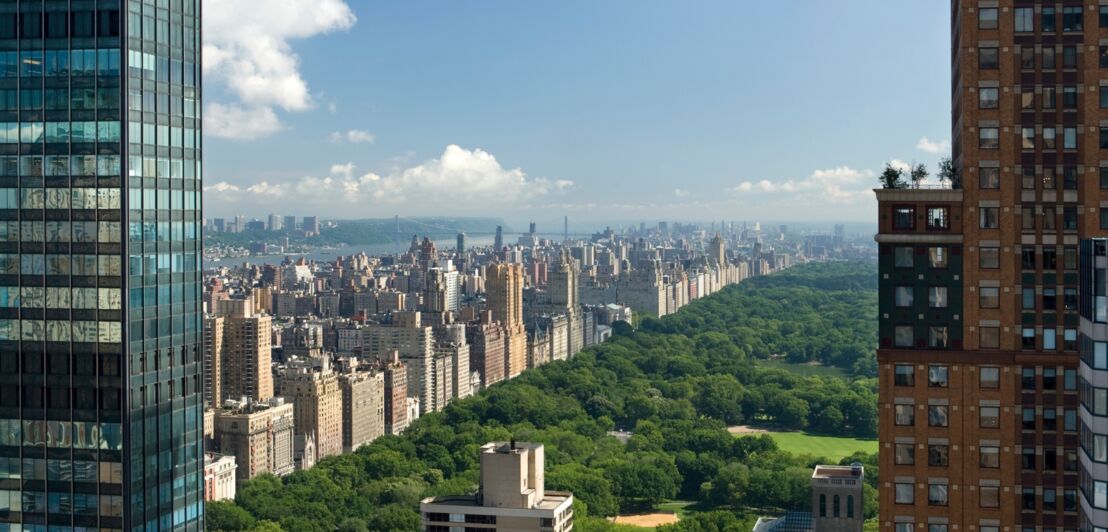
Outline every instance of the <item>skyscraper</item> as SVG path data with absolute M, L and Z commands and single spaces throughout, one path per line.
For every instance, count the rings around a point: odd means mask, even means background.
M 150 2 L 109 0 L 60 2 L 11 0 L 0 3 L 0 89 L 5 101 L 22 101 L 22 110 L 0 110 L 5 135 L 0 140 L 0 194 L 5 236 L 0 254 L 0 290 L 21 303 L 0 309 L 0 388 L 14 392 L 0 398 L 0 452 L 22 457 L 29 471 L 46 471 L 61 463 L 67 469 L 56 478 L 23 477 L 20 508 L 3 507 L 0 527 L 121 530 L 156 529 L 201 530 L 203 493 L 200 280 L 201 135 L 200 0 Z
M 1078 346 L 1090 342 L 1079 316 L 1079 241 L 1108 231 L 1108 195 L 1108 123 L 1102 107 L 1108 92 L 1097 79 L 1103 71 L 1108 8 L 1069 2 L 1006 0 L 983 2 L 952 0 L 952 158 L 957 175 L 951 188 L 890 188 L 878 191 L 880 234 L 879 412 L 882 530 L 899 531 L 938 526 L 951 530 L 1076 530 L 1081 511 L 1108 506 L 1108 491 L 1081 472 L 1104 458 L 1089 455 L 1093 435 L 1081 428 L 1099 414 L 1082 399 L 1096 390 L 1078 378 Z
M 486 276 L 486 287 L 487 307 L 492 313 L 492 317 L 502 325 L 505 331 L 505 376 L 511 379 L 526 369 L 526 333 L 524 329 L 522 313 L 523 273 L 521 264 L 509 264 L 499 263 L 488 266 Z

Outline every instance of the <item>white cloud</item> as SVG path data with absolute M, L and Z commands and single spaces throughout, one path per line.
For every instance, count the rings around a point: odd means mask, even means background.
M 674 190 L 674 196 L 681 198 L 683 197 L 687 197 L 691 194 L 690 193 L 689 191 L 678 188 Z
M 338 131 L 331 133 L 328 138 L 333 143 L 348 142 L 352 144 L 366 143 L 370 144 L 376 141 L 376 136 L 368 131 L 362 130 L 353 130 L 343 131 Z
M 777 195 L 786 194 L 792 199 L 810 199 L 814 202 L 853 203 L 872 195 L 874 172 L 866 170 L 858 170 L 845 166 L 835 168 L 816 170 L 806 178 L 797 180 L 777 181 L 762 180 L 742 182 L 730 189 L 731 193 L 737 195 Z
M 301 75 L 299 60 L 289 41 L 349 29 L 357 21 L 354 13 L 344 0 L 205 0 L 204 7 L 205 42 L 203 49 L 205 74 L 208 80 L 226 86 L 238 101 L 238 109 L 248 109 L 252 115 L 272 118 L 267 129 L 252 127 L 227 127 L 226 121 L 210 112 L 206 113 L 213 134 L 221 137 L 248 140 L 280 130 L 274 108 L 295 112 L 311 109 L 316 104 L 307 83 Z M 210 109 L 221 104 L 213 103 Z
M 492 204 L 505 205 L 562 193 L 574 187 L 573 181 L 561 179 L 532 178 L 519 168 L 504 168 L 492 154 L 480 149 L 467 150 L 456 145 L 446 147 L 440 157 L 382 175 L 370 172 L 358 176 L 354 163 L 333 164 L 325 177 L 307 176 L 296 181 L 281 183 L 261 182 L 245 188 L 223 182 L 206 187 L 205 191 L 215 193 L 211 200 L 231 202 L 250 199 L 257 202 L 271 202 L 276 199 L 295 200 L 297 205 L 310 204 L 333 207 L 340 202 L 357 206 L 359 214 L 368 205 L 407 205 L 412 210 L 430 212 L 440 209 L 455 211 L 483 211 Z
M 916 148 L 921 151 L 932 154 L 943 154 L 949 152 L 951 148 L 951 143 L 949 140 L 933 141 L 924 135 L 918 142 Z
M 283 128 L 273 109 L 268 107 L 245 107 L 235 104 L 225 104 L 213 102 L 206 106 L 205 113 L 205 132 L 221 138 L 240 140 L 252 140 L 273 134 Z

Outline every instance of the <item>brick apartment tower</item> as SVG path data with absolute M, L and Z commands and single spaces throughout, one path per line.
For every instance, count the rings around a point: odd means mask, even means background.
M 1092 482 L 1082 495 L 1083 456 L 1078 431 L 1091 414 L 1080 406 L 1078 370 L 1079 325 L 1079 240 L 1108 235 L 1108 130 L 1108 7 L 1097 2 L 1008 0 L 952 0 L 952 157 L 959 176 L 950 189 L 878 189 L 880 264 L 880 525 L 882 531 L 1058 531 L 1082 529 L 1081 507 L 1094 501 Z

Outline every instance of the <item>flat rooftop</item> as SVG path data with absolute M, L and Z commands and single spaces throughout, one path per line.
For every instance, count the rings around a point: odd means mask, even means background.
M 817 465 L 813 473 L 812 478 L 858 478 L 862 476 L 864 470 L 862 466 L 839 466 Z

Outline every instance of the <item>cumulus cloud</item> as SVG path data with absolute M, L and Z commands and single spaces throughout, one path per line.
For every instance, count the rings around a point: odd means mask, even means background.
M 480 210 L 493 203 L 501 204 L 524 201 L 559 194 L 572 188 L 575 184 L 571 180 L 530 177 L 521 168 L 505 168 L 487 151 L 449 145 L 440 156 L 417 165 L 381 174 L 371 172 L 359 174 L 354 163 L 333 164 L 326 176 L 307 176 L 298 180 L 282 183 L 261 182 L 246 188 L 222 182 L 206 187 L 205 191 L 215 193 L 214 200 L 231 202 L 246 201 L 265 202 L 280 198 L 293 199 L 299 204 L 307 203 L 332 206 L 340 202 L 361 207 L 369 205 L 411 205 L 413 209 L 426 210 L 445 207 L 454 210 Z
M 205 0 L 204 7 L 205 42 L 203 49 L 206 79 L 226 87 L 237 101 L 231 104 L 210 103 L 205 114 L 211 133 L 224 138 L 248 140 L 273 133 L 282 129 L 273 109 L 295 112 L 311 109 L 315 103 L 308 85 L 300 74 L 300 62 L 289 41 L 348 29 L 356 23 L 356 16 L 344 0 Z M 243 115 L 267 118 L 259 124 L 234 127 L 229 118 L 222 118 L 219 113 L 233 106 Z
M 834 168 L 817 170 L 804 179 L 781 181 L 760 180 L 756 181 L 744 181 L 731 188 L 730 192 L 737 195 L 770 194 L 786 194 L 796 199 L 810 199 L 835 203 L 852 203 L 871 195 L 872 183 L 875 173 L 867 170 L 858 170 L 845 166 Z
M 689 191 L 678 188 L 677 187 L 674 191 L 674 196 L 681 198 L 686 197 L 690 195 Z
M 246 107 L 235 104 L 223 104 L 214 102 L 207 105 L 205 112 L 205 131 L 218 137 L 241 140 L 252 140 L 269 135 L 281 130 L 283 126 L 272 108 L 264 107 Z
M 363 143 L 368 144 L 375 142 L 376 136 L 368 131 L 362 130 L 356 130 L 352 129 L 347 131 L 337 131 L 330 134 L 329 137 L 330 142 L 337 143 L 347 142 L 353 144 L 359 144 Z
M 949 152 L 951 148 L 951 144 L 949 140 L 933 141 L 924 135 L 918 142 L 916 148 L 921 151 L 931 154 L 943 154 Z

